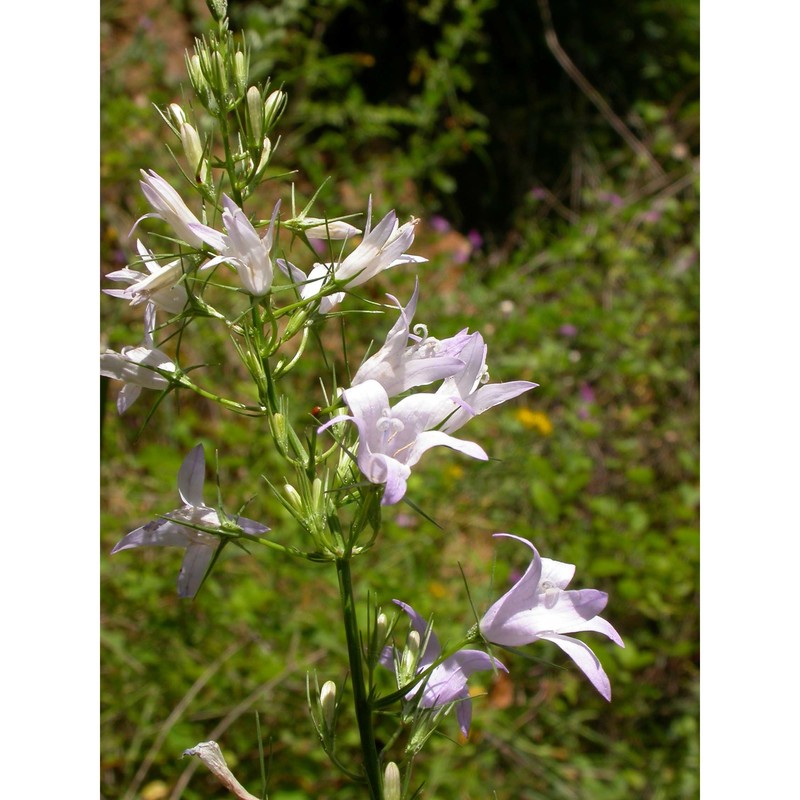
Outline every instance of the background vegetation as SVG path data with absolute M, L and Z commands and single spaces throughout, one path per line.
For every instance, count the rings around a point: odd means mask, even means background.
M 398 596 L 436 619 L 440 638 L 459 635 L 470 620 L 459 562 L 482 608 L 525 566 L 525 556 L 506 544 L 495 566 L 490 533 L 503 529 L 532 539 L 547 556 L 578 564 L 576 584 L 609 591 L 608 617 L 627 641 L 624 651 L 592 638 L 614 686 L 609 706 L 555 649 L 529 648 L 536 660 L 507 656 L 513 679 L 487 681 L 476 701 L 470 742 L 435 738 L 418 767 L 429 798 L 659 799 L 692 798 L 698 794 L 698 4 L 693 0 L 588 3 L 560 0 L 551 7 L 521 1 L 288 2 L 230 3 L 233 25 L 247 30 L 256 72 L 290 91 L 278 161 L 300 171 L 294 181 L 303 195 L 331 175 L 323 200 L 328 213 L 361 211 L 370 192 L 377 209 L 424 217 L 415 251 L 432 259 L 421 270 L 420 320 L 442 337 L 469 325 L 486 336 L 493 380 L 531 379 L 541 387 L 470 424 L 470 437 L 490 446 L 498 460 L 479 466 L 433 452 L 413 477 L 408 495 L 437 519 L 441 531 L 403 505 L 387 516 L 386 543 L 356 566 L 383 605 Z M 184 454 L 199 440 L 218 450 L 223 491 L 231 509 L 252 498 L 247 514 L 276 528 L 292 524 L 259 480 L 275 463 L 258 431 L 189 396 L 163 404 L 144 431 L 145 397 L 120 420 L 112 404 L 118 386 L 102 385 L 102 796 L 108 798 L 224 797 L 206 773 L 178 757 L 185 747 L 216 737 L 244 784 L 255 790 L 259 781 L 254 709 L 272 744 L 272 800 L 358 796 L 338 781 L 315 743 L 304 699 L 307 668 L 340 683 L 346 661 L 336 619 L 335 580 L 323 570 L 270 559 L 229 558 L 193 603 L 179 602 L 173 591 L 180 555 L 172 550 L 106 556 L 119 537 L 176 501 L 175 476 Z M 146 205 L 138 188 L 138 168 L 154 168 L 177 182 L 177 171 L 162 144 L 163 127 L 153 106 L 183 100 L 183 51 L 208 23 L 202 2 L 139 3 L 105 0 L 102 6 L 102 275 L 124 264 L 134 252 L 126 234 Z M 111 348 L 129 344 L 141 321 L 124 304 L 103 298 L 103 332 Z M 410 296 L 414 274 L 398 269 L 369 285 L 368 294 Z M 384 334 L 385 322 L 368 317 L 348 328 L 355 354 Z M 318 365 L 311 363 L 297 377 L 297 392 L 316 405 Z M 456 739 L 455 719 L 442 730 Z

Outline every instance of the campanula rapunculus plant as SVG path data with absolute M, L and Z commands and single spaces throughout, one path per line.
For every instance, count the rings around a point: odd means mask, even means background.
M 416 756 L 454 709 L 461 734 L 469 736 L 473 707 L 468 678 L 480 670 L 485 684 L 509 670 L 492 652 L 492 646 L 519 647 L 545 638 L 564 649 L 606 699 L 610 698 L 610 682 L 590 647 L 568 634 L 584 631 L 601 632 L 622 647 L 621 637 L 599 614 L 609 599 L 603 591 L 566 589 L 575 567 L 541 557 L 528 541 L 534 559 L 525 574 L 474 626 L 465 597 L 463 619 L 446 623 L 463 625 L 462 639 L 445 644 L 408 602 L 394 601 L 411 620 L 407 640 L 399 641 L 397 619 L 389 621 L 371 592 L 364 631 L 358 605 L 370 572 L 356 573 L 360 557 L 373 548 L 392 546 L 381 535 L 384 516 L 403 500 L 416 509 L 411 470 L 425 471 L 424 454 L 440 446 L 474 459 L 462 468 L 477 470 L 491 457 L 491 437 L 481 444 L 453 435 L 472 419 L 535 388 L 530 379 L 489 383 L 484 334 L 464 328 L 435 339 L 424 324 L 415 324 L 425 267 L 406 306 L 390 293 L 384 343 L 371 356 L 331 344 L 345 338 L 358 301 L 353 292 L 394 267 L 417 271 L 428 259 L 412 253 L 418 219 L 403 221 L 388 207 L 373 228 L 370 196 L 362 234 L 357 214 L 327 214 L 321 187 L 299 214 L 295 212 L 295 188 L 286 186 L 287 173 L 270 166 L 281 139 L 275 132 L 290 95 L 249 81 L 249 52 L 229 30 L 225 0 L 210 0 L 216 28 L 197 42 L 185 59 L 196 98 L 183 106 L 206 117 L 193 124 L 175 101 L 160 112 L 182 147 L 185 182 L 180 191 L 150 168 L 141 170 L 141 190 L 150 209 L 133 224 L 140 229 L 133 262 L 106 277 L 126 286 L 103 291 L 145 315 L 143 343 L 101 354 L 101 375 L 122 383 L 116 406 L 123 414 L 144 389 L 155 390 L 147 420 L 164 404 L 187 393 L 236 415 L 260 451 L 281 463 L 275 474 L 254 475 L 252 490 L 263 504 L 288 511 L 273 528 L 239 515 L 230 515 L 204 502 L 205 457 L 200 444 L 185 457 L 177 478 L 181 505 L 123 536 L 112 552 L 152 546 L 184 549 L 177 594 L 203 604 L 205 582 L 216 579 L 220 551 L 230 543 L 256 558 L 268 552 L 270 573 L 280 570 L 280 558 L 325 565 L 336 574 L 346 663 L 324 662 L 336 680 L 307 676 L 309 710 L 322 747 L 334 769 L 360 786 L 368 800 L 408 800 L 421 794 L 411 783 Z M 222 783 L 239 798 L 254 798 L 231 774 L 216 743 L 204 742 L 186 752 L 203 759 Z M 302 362 L 320 368 L 319 404 L 294 396 L 288 375 Z M 354 720 L 358 737 L 341 735 L 340 727 Z M 253 383 L 245 397 L 239 397 L 243 375 Z M 201 354 L 212 339 L 213 355 Z

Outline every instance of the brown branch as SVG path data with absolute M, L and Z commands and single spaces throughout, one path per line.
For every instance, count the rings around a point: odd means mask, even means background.
M 544 28 L 545 40 L 548 48 L 567 74 L 600 112 L 609 124 L 624 140 L 633 151 L 649 164 L 652 171 L 659 175 L 663 175 L 664 171 L 652 154 L 615 113 L 600 93 L 584 76 L 561 46 L 553 26 L 549 0 L 537 0 Z

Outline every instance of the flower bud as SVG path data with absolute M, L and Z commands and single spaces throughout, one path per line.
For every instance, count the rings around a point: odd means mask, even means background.
M 301 496 L 293 486 L 287 483 L 283 488 L 284 493 L 289 503 L 295 511 L 302 515 L 304 512 L 303 502 Z
M 221 22 L 227 14 L 227 0 L 206 0 L 209 11 L 216 22 Z
M 210 89 L 208 82 L 203 72 L 201 57 L 197 53 L 187 58 L 186 65 L 190 81 L 195 91 L 201 99 L 205 102 L 209 95 Z
M 384 774 L 383 789 L 383 794 L 384 800 L 401 800 L 401 781 L 399 768 L 395 762 L 389 762 L 386 766 Z
M 336 684 L 330 680 L 324 683 L 320 692 L 320 707 L 325 733 L 329 735 L 333 734 L 336 709 Z
M 421 642 L 419 633 L 413 629 L 408 636 L 398 672 L 398 682 L 401 687 L 410 681 L 415 677 Z
M 257 147 L 262 141 L 263 128 L 264 106 L 260 92 L 257 87 L 252 86 L 247 90 L 246 97 L 246 108 L 248 127 L 248 131 L 250 143 Z
M 280 90 L 275 90 L 267 97 L 264 107 L 264 123 L 265 131 L 269 132 L 277 123 L 284 111 L 288 100 L 286 93 Z
M 270 139 L 265 137 L 263 141 L 263 147 L 261 156 L 258 167 L 258 173 L 261 173 L 265 169 L 269 162 L 271 156 L 272 150 Z
M 206 175 L 206 165 L 203 157 L 204 153 L 202 145 L 198 134 L 195 128 L 186 121 L 180 127 L 180 134 L 184 153 L 198 183 L 204 183 Z
M 385 614 L 382 612 L 377 616 L 375 630 L 375 641 L 378 649 L 382 648 L 386 642 L 388 630 L 388 620 Z
M 248 60 L 244 52 L 237 50 L 234 55 L 233 64 L 233 82 L 237 97 L 243 97 L 247 88 L 249 67 L 248 69 Z
M 181 107 L 177 103 L 172 103 L 169 107 L 169 111 L 175 124 L 179 129 L 181 125 L 187 122 L 186 117 Z
M 283 414 L 279 413 L 274 413 L 267 418 L 271 433 L 281 454 L 285 456 L 289 454 L 288 434 L 286 420 Z

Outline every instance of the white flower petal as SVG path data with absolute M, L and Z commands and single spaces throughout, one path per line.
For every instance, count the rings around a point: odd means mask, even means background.
M 214 555 L 217 544 L 191 542 L 187 548 L 178 577 L 178 595 L 183 598 L 193 598 L 199 589 L 203 578 Z
M 188 454 L 181 465 L 178 475 L 178 488 L 179 494 L 184 504 L 194 507 L 203 507 L 203 486 L 205 478 L 205 463 L 203 445 L 198 443 Z
M 553 642 L 563 650 L 576 664 L 584 673 L 596 689 L 607 701 L 611 701 L 611 688 L 609 679 L 598 659 L 590 648 L 582 642 L 574 638 L 555 634 L 549 634 L 541 637 Z

